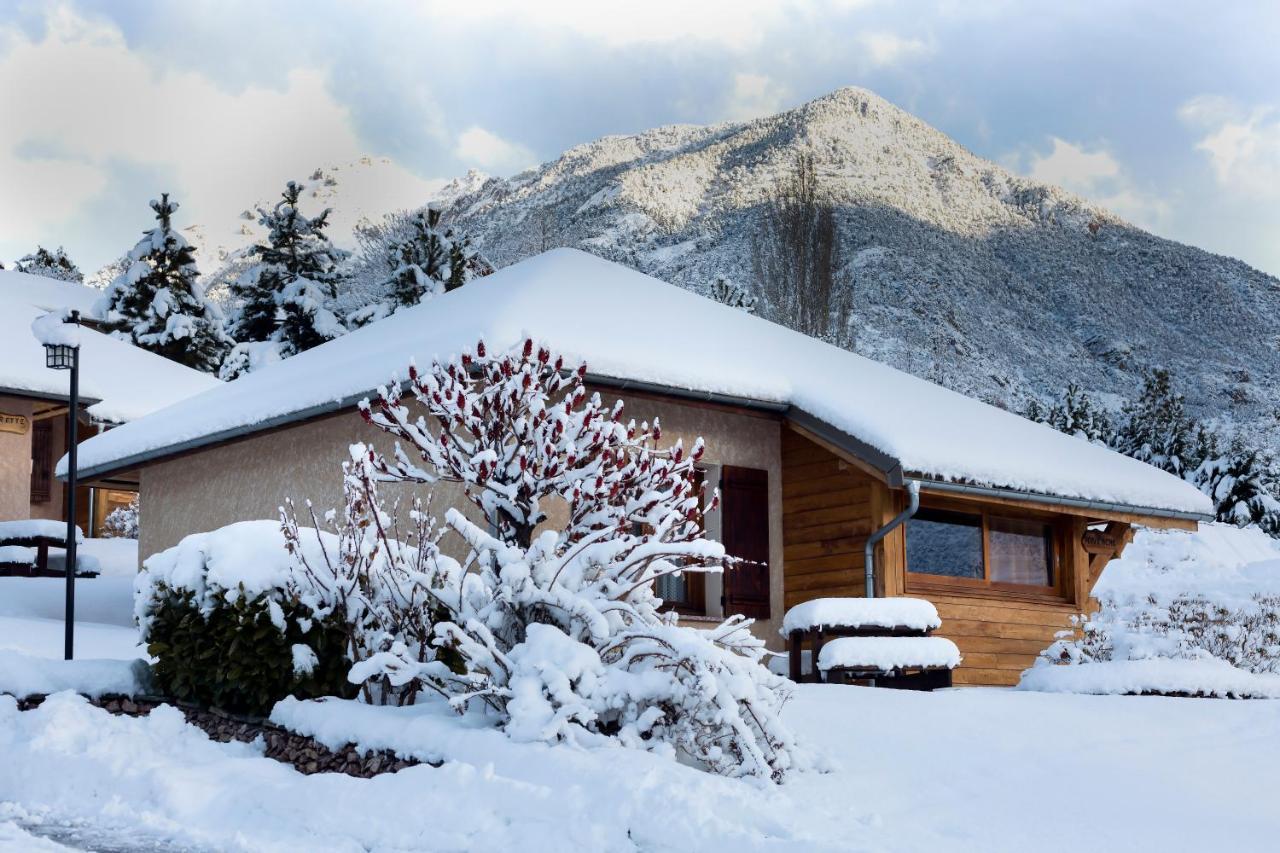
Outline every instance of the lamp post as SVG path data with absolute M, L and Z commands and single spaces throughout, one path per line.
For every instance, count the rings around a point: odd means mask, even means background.
M 68 490 L 65 571 L 66 580 L 64 657 L 67 661 L 73 659 L 74 631 L 74 609 L 76 566 L 76 523 L 78 381 L 79 377 L 79 338 L 78 329 L 69 335 L 57 336 L 44 341 L 47 367 L 57 370 L 70 370 L 70 387 L 67 430 L 68 444 Z M 71 311 L 63 322 L 79 326 L 80 316 L 78 311 Z

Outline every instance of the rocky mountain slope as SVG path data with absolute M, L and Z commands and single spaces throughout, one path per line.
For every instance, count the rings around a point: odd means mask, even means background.
M 473 233 L 490 260 L 501 267 L 553 246 L 576 246 L 686 287 L 703 289 L 719 274 L 751 287 L 750 244 L 759 227 L 762 205 L 802 148 L 812 152 L 822 185 L 838 205 L 846 269 L 855 291 L 858 352 L 996 403 L 1020 409 L 1028 394 L 1057 395 L 1068 381 L 1077 381 L 1113 405 L 1136 394 L 1142 372 L 1153 365 L 1170 368 L 1198 414 L 1238 425 L 1256 442 L 1275 445 L 1280 406 L 1280 281 L 1241 262 L 1153 236 L 1069 192 L 1011 174 L 868 91 L 845 88 L 788 112 L 744 123 L 662 127 L 632 136 L 611 136 L 568 150 L 558 159 L 506 180 L 469 175 L 441 192 L 446 215 Z

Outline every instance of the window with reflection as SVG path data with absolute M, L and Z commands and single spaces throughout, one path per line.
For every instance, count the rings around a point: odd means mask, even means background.
M 1021 518 L 922 507 L 906 524 L 906 569 L 911 574 L 969 581 L 981 584 L 998 584 L 1045 588 L 1055 586 L 1053 527 L 1049 522 L 1034 518 Z
M 984 575 L 982 515 L 927 509 L 921 509 L 907 522 L 906 539 L 907 566 L 909 571 L 916 573 L 952 577 L 982 579 Z

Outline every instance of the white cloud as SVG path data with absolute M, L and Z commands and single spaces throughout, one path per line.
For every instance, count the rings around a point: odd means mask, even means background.
M 1120 176 L 1120 166 L 1111 154 L 1105 150 L 1086 151 L 1082 146 L 1076 145 L 1054 136 L 1052 140 L 1052 151 L 1047 155 L 1032 155 L 1029 176 L 1036 180 L 1058 185 L 1081 194 L 1091 192 L 1101 180 Z
M 543 0 L 534 4 L 523 0 L 487 0 L 479 3 L 450 4 L 443 8 L 452 22 L 475 20 L 485 23 L 501 22 L 563 30 L 615 47 L 637 44 L 663 43 L 689 39 L 716 43 L 735 49 L 746 49 L 760 45 L 771 27 L 784 21 L 800 7 L 775 0 L 649 0 L 643 3 L 614 3 L 597 0 Z M 422 11 L 428 17 L 443 13 L 427 4 Z
M 858 35 L 858 41 L 864 50 L 864 55 L 873 67 L 891 66 L 903 61 L 928 55 L 933 52 L 933 47 L 925 41 L 914 38 L 907 38 L 888 32 L 869 32 Z
M 786 87 L 767 75 L 750 73 L 739 73 L 734 75 L 732 88 L 725 111 L 725 118 L 732 121 L 743 121 L 779 112 L 783 107 L 788 93 Z
M 1162 227 L 1171 210 L 1169 203 L 1157 195 L 1141 190 L 1113 154 L 1103 144 L 1092 148 L 1051 136 L 1051 151 L 1046 154 L 1033 152 L 1025 169 L 1018 169 L 1035 180 L 1059 186 L 1106 208 L 1147 229 L 1156 230 Z M 1024 158 L 1014 156 L 1005 160 L 1017 170 Z
M 479 167 L 483 170 L 503 174 L 513 174 L 538 163 L 536 155 L 526 146 L 509 141 L 486 129 L 473 125 L 459 135 L 454 152 L 455 156 L 467 164 Z
M 1177 114 L 1184 123 L 1197 128 L 1204 134 L 1196 144 L 1196 149 L 1206 153 L 1218 184 L 1244 195 L 1258 197 L 1274 197 L 1280 194 L 1280 110 L 1270 104 L 1246 108 L 1234 101 L 1217 96 L 1199 96 L 1184 103 Z
M 313 168 L 357 159 L 362 149 L 346 109 L 332 98 L 320 69 L 294 68 L 280 88 L 250 86 L 233 94 L 196 72 L 158 72 L 129 48 L 117 28 L 83 19 L 64 7 L 50 12 L 44 37 L 36 43 L 15 29 L 6 34 L 10 49 L 0 57 L 0 184 L 6 189 L 0 203 L 0 235 L 22 244 L 45 238 L 104 189 L 113 171 L 128 163 L 167 177 L 167 185 L 150 188 L 138 200 L 140 209 L 150 195 L 169 189 L 183 204 L 184 221 L 231 226 L 237 213 L 259 200 L 271 199 L 287 179 L 304 177 Z M 139 211 L 139 230 L 145 225 L 145 207 Z

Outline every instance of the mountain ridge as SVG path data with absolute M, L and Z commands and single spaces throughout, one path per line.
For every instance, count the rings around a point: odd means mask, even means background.
M 773 116 L 707 126 L 669 125 L 629 135 L 611 135 L 567 149 L 560 157 L 509 178 L 470 179 L 439 203 L 448 218 L 463 227 L 496 265 L 503 266 L 555 245 L 575 246 L 691 289 L 704 289 L 719 274 L 751 287 L 750 242 L 760 224 L 760 208 L 801 149 L 812 153 L 822 188 L 838 207 L 847 271 L 853 279 L 859 352 L 998 404 L 1020 409 L 1031 395 L 1045 400 L 1075 380 L 1113 406 L 1136 395 L 1143 370 L 1159 366 L 1172 370 L 1194 411 L 1274 447 L 1280 416 L 1280 281 L 1241 262 L 1147 233 L 1109 210 L 1058 187 L 1022 177 L 976 155 L 940 131 L 867 90 L 848 87 Z

